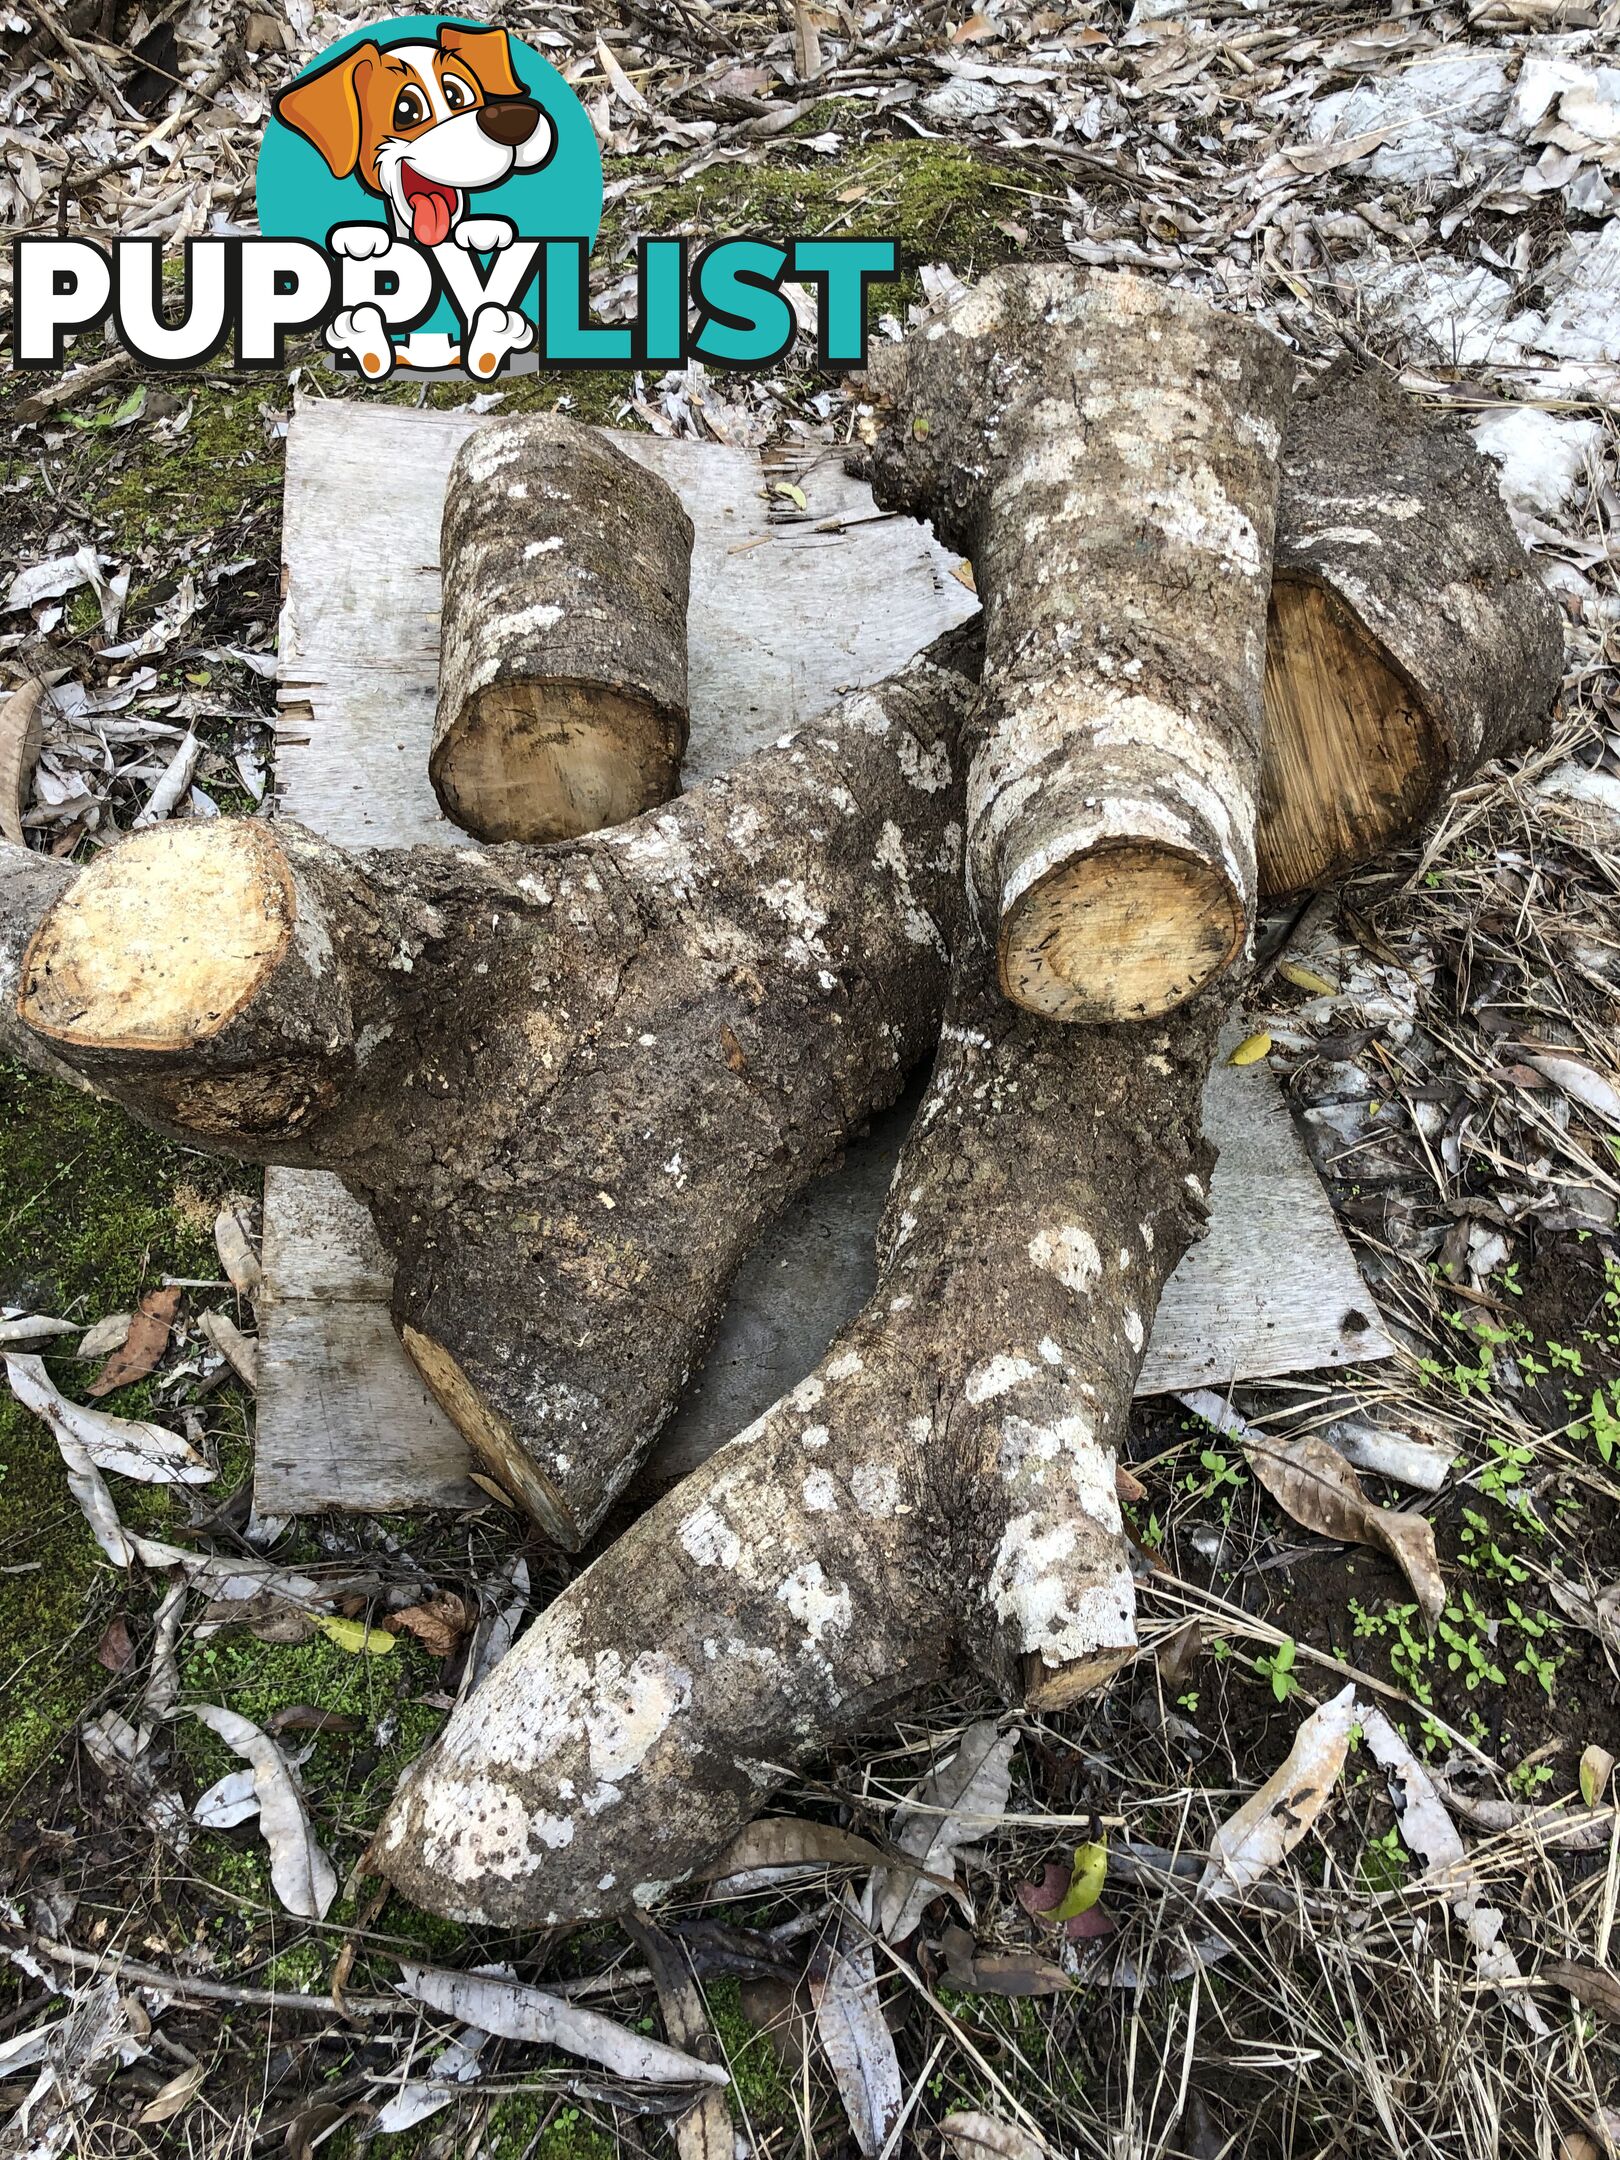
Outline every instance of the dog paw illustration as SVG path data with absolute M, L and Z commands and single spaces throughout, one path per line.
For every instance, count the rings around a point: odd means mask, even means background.
M 361 260 L 385 254 L 393 244 L 393 235 L 386 224 L 361 223 L 333 228 L 329 236 L 329 244 L 333 252 L 342 257 Z
M 368 305 L 342 311 L 335 317 L 325 333 L 326 342 L 334 351 L 350 353 L 363 374 L 373 380 L 380 380 L 392 371 L 395 355 L 381 312 L 377 307 Z
M 478 308 L 472 322 L 466 346 L 466 369 L 475 375 L 488 377 L 494 374 L 502 359 L 511 353 L 524 350 L 534 342 L 534 325 L 519 311 L 491 304 Z
M 498 217 L 466 218 L 453 230 L 452 237 L 456 245 L 465 250 L 483 252 L 498 251 L 512 244 L 516 237 L 516 227 L 511 221 Z

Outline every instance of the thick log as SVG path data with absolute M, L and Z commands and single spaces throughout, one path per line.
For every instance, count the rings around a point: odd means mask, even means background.
M 1185 292 L 1125 274 L 1045 266 L 998 269 L 938 321 L 874 355 L 870 378 L 881 416 L 872 477 L 880 503 L 931 518 L 942 540 L 971 556 L 985 608 L 984 735 L 969 781 L 968 876 L 1008 997 L 1058 1019 L 1093 1021 L 1151 1017 L 1175 1007 L 1241 953 L 1253 921 L 1262 675 L 1279 449 L 1292 369 L 1284 346 L 1261 326 Z
M 429 770 L 441 806 L 453 822 L 486 841 L 551 842 L 622 822 L 674 794 L 688 731 L 686 615 L 693 528 L 672 489 L 594 430 L 549 413 L 492 424 L 463 444 L 449 476 L 441 535 L 442 610 L 440 692 Z
M 1280 895 L 1323 883 L 1420 833 L 1457 784 L 1483 763 L 1522 750 L 1545 735 L 1562 674 L 1563 648 L 1559 611 L 1510 525 L 1492 466 L 1460 429 L 1437 423 L 1379 371 L 1335 368 L 1298 397 L 1286 429 L 1265 684 L 1266 732 L 1258 844 L 1261 890 Z
M 1115 1492 L 1114 1453 L 1161 1288 L 1202 1224 L 1211 1161 L 1198 1110 L 1220 1018 L 1213 991 L 1160 1025 L 1072 1029 L 1020 1011 L 999 995 L 990 953 L 967 938 L 930 1089 L 898 1168 L 880 1239 L 880 1277 L 873 1299 L 808 1377 L 627 1530 L 536 1622 L 400 1785 L 368 1860 L 416 1903 L 466 1921 L 548 1926 L 647 1902 L 703 1865 L 799 1763 L 972 1662 L 1014 1697 L 1081 1659 L 1125 1652 L 1134 1641 L 1133 1589 Z
M 735 1267 L 761 1227 L 884 1106 L 935 1040 L 961 897 L 961 797 L 952 751 L 974 684 L 947 662 L 960 637 L 728 773 L 631 823 L 561 848 L 343 852 L 290 824 L 216 820 L 139 832 L 98 858 L 48 911 L 28 953 L 18 1011 L 39 1040 L 153 1123 L 231 1154 L 337 1171 L 369 1206 L 396 1270 L 391 1310 L 421 1374 L 499 1482 L 564 1546 L 583 1543 L 644 1454 L 702 1352 Z

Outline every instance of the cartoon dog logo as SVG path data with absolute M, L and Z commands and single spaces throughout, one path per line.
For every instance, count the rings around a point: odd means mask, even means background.
M 469 215 L 469 196 L 547 165 L 558 144 L 553 122 L 516 76 L 507 32 L 444 25 L 433 42 L 404 40 L 381 45 L 369 39 L 279 93 L 272 106 L 278 119 L 311 142 L 336 178 L 355 178 L 387 207 L 388 221 L 337 226 L 329 237 L 334 252 L 356 258 L 381 255 L 399 238 L 430 252 L 446 244 L 484 253 L 511 245 L 517 230 L 507 218 Z M 329 344 L 351 352 L 368 375 L 387 373 L 395 356 L 378 309 L 358 308 L 341 312 L 327 332 Z M 492 350 L 514 350 L 529 341 L 533 328 L 515 309 L 485 308 L 469 328 L 469 357 L 481 373 L 490 372 Z

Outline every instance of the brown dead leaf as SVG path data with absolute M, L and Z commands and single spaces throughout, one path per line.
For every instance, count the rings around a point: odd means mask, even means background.
M 477 1610 L 455 1592 L 444 1592 L 422 1604 L 401 1608 L 383 1616 L 382 1624 L 393 1632 L 403 1630 L 412 1634 L 435 1656 L 446 1657 L 456 1650 L 477 1621 Z
M 1579 1964 L 1572 1961 L 1554 1959 L 1544 1961 L 1537 1976 L 1539 1982 L 1567 1991 L 1586 2009 L 1610 2023 L 1620 2025 L 1620 1977 L 1601 1967 Z
M 746 1070 L 747 1061 L 737 1036 L 728 1024 L 721 1022 L 720 1035 L 726 1063 L 733 1073 L 740 1074 Z
M 1326 1537 L 1387 1552 L 1408 1578 L 1427 1628 L 1432 1632 L 1447 1602 L 1431 1525 L 1424 1516 L 1380 1507 L 1367 1498 L 1353 1469 L 1339 1452 L 1317 1436 L 1307 1435 L 1285 1442 L 1250 1427 L 1217 1396 L 1207 1391 L 1192 1391 L 1179 1399 L 1223 1434 L 1240 1442 L 1258 1481 L 1297 1524 Z
M 251 1227 L 253 1202 L 245 1198 L 233 1198 L 219 1212 L 214 1227 L 215 1245 L 227 1277 L 240 1295 L 250 1298 L 257 1297 L 263 1283 L 262 1268 L 253 1239 Z
M 104 1630 L 97 1647 L 97 1660 L 109 1671 L 116 1673 L 128 1671 L 135 1661 L 135 1650 L 127 1621 L 122 1614 L 113 1617 Z
M 265 1730 L 274 1737 L 288 1731 L 325 1733 L 354 1734 L 364 1730 L 364 1722 L 356 1717 L 303 1704 L 292 1704 L 277 1710 L 267 1722 Z
M 869 1868 L 884 1865 L 884 1856 L 877 1847 L 859 1836 L 830 1825 L 794 1817 L 766 1817 L 748 1824 L 701 1874 L 703 1879 L 732 1883 L 735 1879 L 774 1874 L 785 1869 L 823 1868 L 830 1866 Z
M 996 37 L 999 33 L 996 25 L 988 15 L 981 12 L 973 14 L 950 32 L 950 43 L 957 45 L 966 44 Z
M 978 2111 L 962 2111 L 948 2116 L 939 2127 L 953 2160 L 1047 2160 L 1050 2149 L 1028 2130 L 997 2117 Z
M 141 1297 L 122 1343 L 107 1359 L 85 1391 L 92 1398 L 98 1398 L 141 1379 L 152 1372 L 168 1346 L 171 1327 L 178 1310 L 181 1294 L 179 1288 L 171 1287 L 148 1291 Z
M 36 680 L 28 680 L 0 705 L 0 834 L 14 845 L 26 845 L 22 819 L 42 741 L 43 686 Z
M 1004 1952 L 981 1951 L 968 1930 L 953 1924 L 947 1927 L 940 1939 L 950 1983 L 962 1992 L 1013 1999 L 1041 1998 L 1070 1992 L 1075 1984 L 1060 1966 L 1032 1951 Z

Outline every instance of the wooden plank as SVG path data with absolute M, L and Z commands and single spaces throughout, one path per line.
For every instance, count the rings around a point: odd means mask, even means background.
M 425 777 L 436 669 L 437 531 L 446 468 L 475 419 L 396 408 L 304 403 L 289 435 L 279 801 L 283 812 L 347 844 L 469 843 L 440 817 Z M 627 435 L 616 438 L 679 489 L 697 528 L 690 627 L 694 724 L 687 781 L 715 772 L 824 706 L 839 686 L 878 679 L 974 606 L 948 558 L 917 525 L 875 517 L 869 493 L 829 459 L 798 475 L 816 521 L 862 519 L 833 534 L 768 524 L 759 461 L 735 449 Z M 475 1504 L 465 1446 L 416 1378 L 387 1321 L 388 1265 L 365 1213 L 334 1177 L 276 1170 L 268 1178 L 256 1501 L 261 1514 Z M 1212 1230 L 1170 1282 L 1148 1352 L 1141 1393 L 1362 1361 L 1390 1353 L 1349 1252 L 1269 1071 L 1220 1066 L 1210 1082 L 1205 1120 L 1222 1153 L 1212 1191 Z M 916 1091 L 767 1231 L 741 1270 L 709 1356 L 637 1486 L 646 1495 L 692 1467 L 804 1374 L 870 1291 L 873 1233 Z

